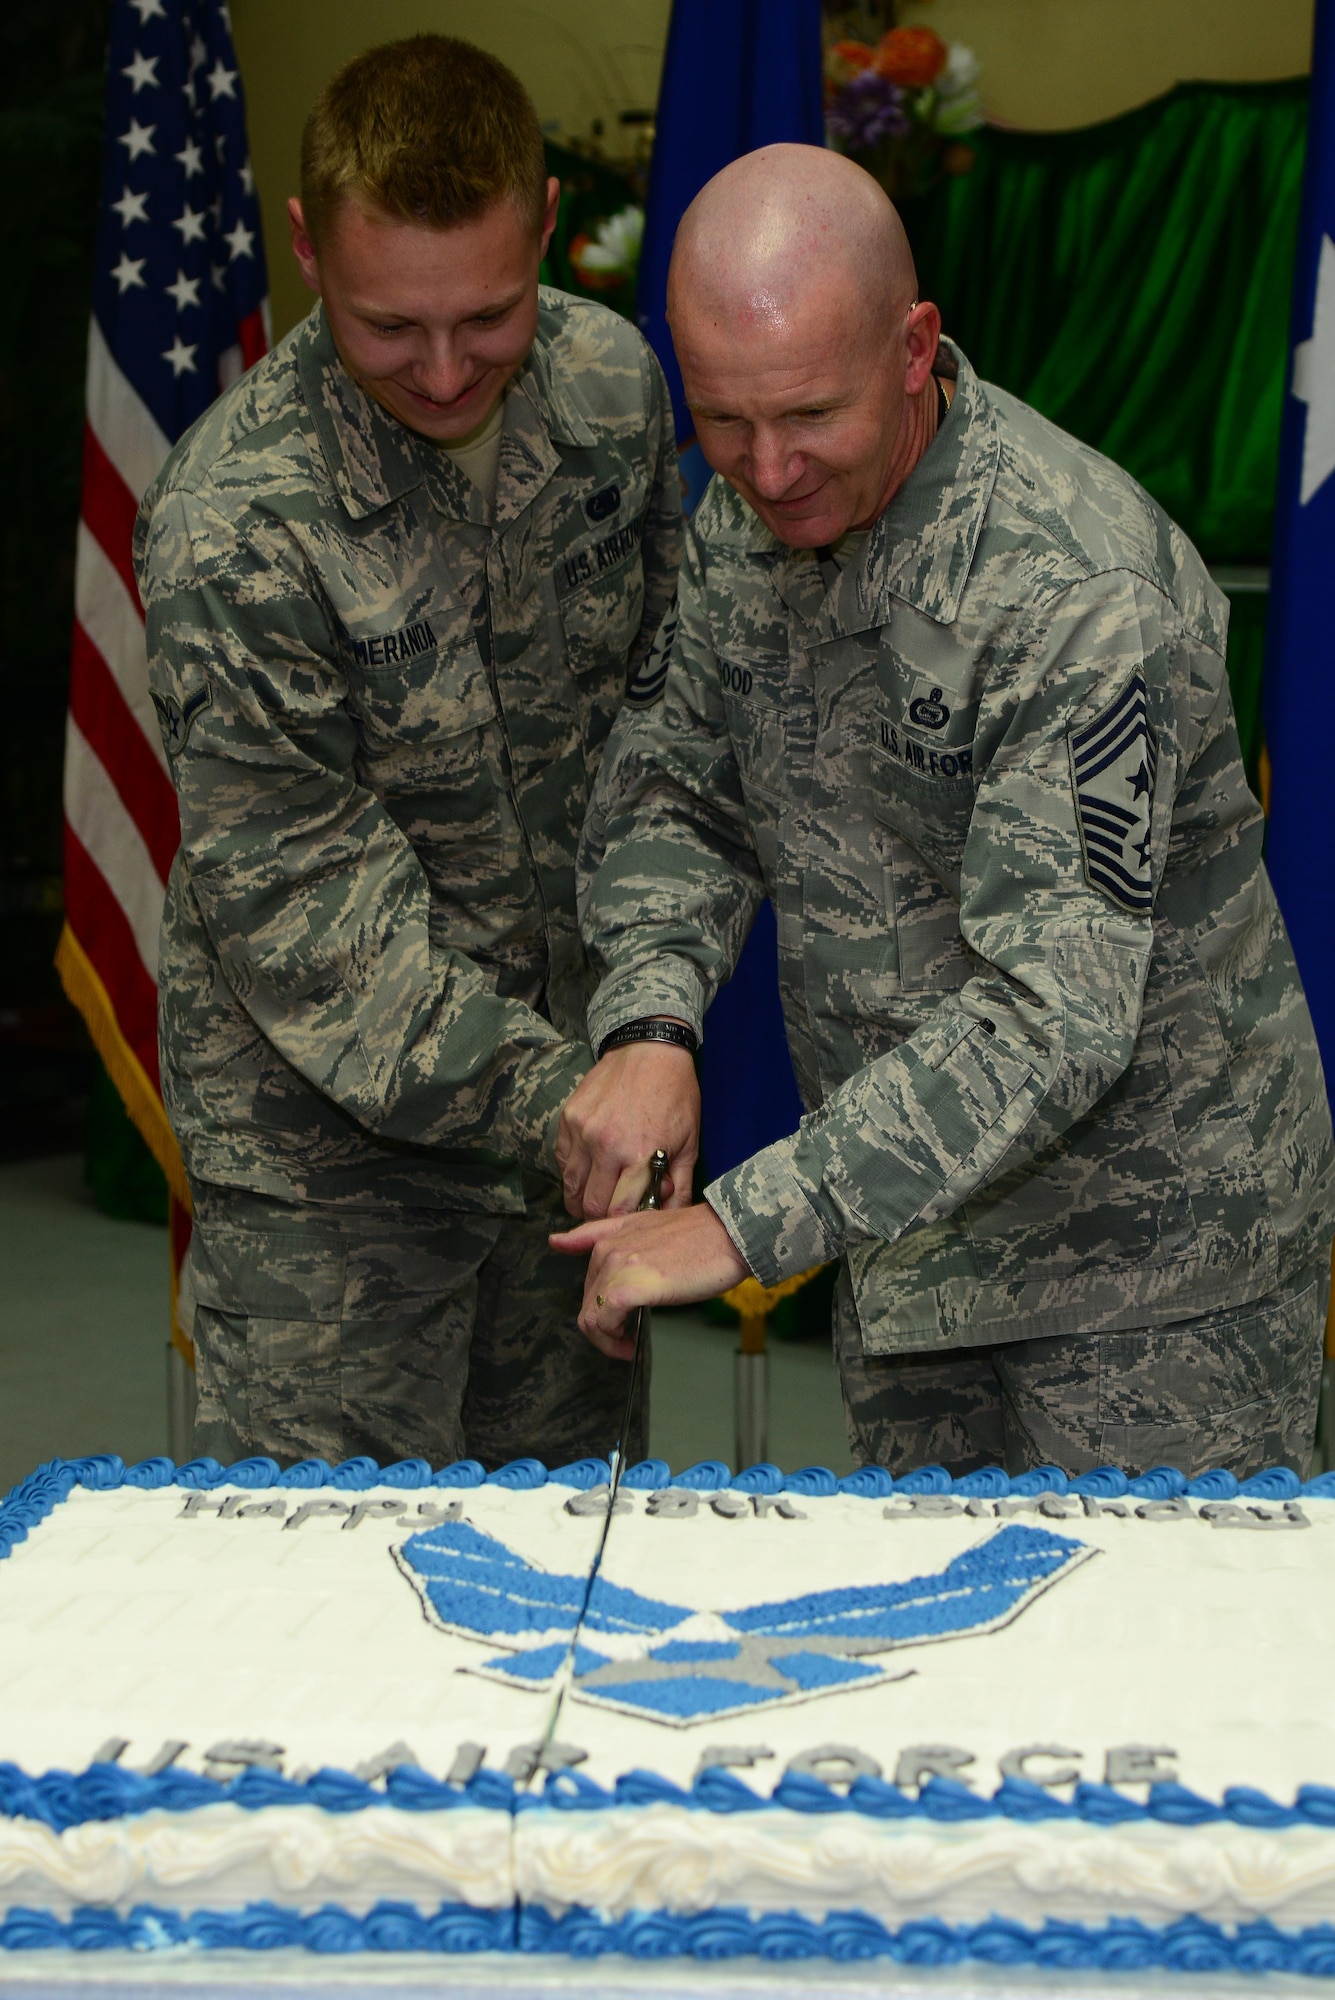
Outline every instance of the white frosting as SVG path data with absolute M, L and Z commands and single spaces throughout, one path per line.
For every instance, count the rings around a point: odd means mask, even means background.
M 652 1518 L 640 1506 L 615 1520 L 602 1570 L 609 1581 L 714 1613 L 845 1585 L 882 1583 L 932 1573 L 1010 1520 L 1050 1530 L 1096 1551 L 999 1629 L 905 1647 L 872 1660 L 908 1677 L 879 1687 L 842 1689 L 681 1729 L 594 1707 L 576 1692 L 562 1712 L 562 1738 L 590 1750 L 583 1771 L 604 1785 L 639 1767 L 689 1787 L 704 1751 L 716 1745 L 764 1746 L 773 1754 L 737 1775 L 767 1794 L 793 1755 L 826 1743 L 856 1746 L 893 1779 L 901 1752 L 915 1745 L 953 1745 L 973 1758 L 959 1773 L 978 1793 L 994 1792 L 1005 1753 L 1031 1745 L 1060 1745 L 1078 1754 L 1061 1760 L 1087 1780 L 1102 1781 L 1108 1750 L 1133 1743 L 1172 1750 L 1163 1769 L 1215 1802 L 1229 1786 L 1252 1786 L 1287 1805 L 1303 1783 L 1335 1786 L 1335 1714 L 1329 1664 L 1335 1657 L 1335 1500 L 1301 1500 L 1309 1528 L 1271 1531 L 1212 1528 L 1193 1505 L 1191 1518 L 1137 1517 L 1130 1497 L 1126 1516 L 1073 1514 L 885 1518 L 886 1503 L 841 1496 L 793 1499 L 804 1518 L 719 1516 L 704 1495 L 692 1519 Z M 1057 1765 L 1039 1760 L 1033 1774 L 1048 1777 Z
M 521 1897 L 558 1910 L 580 1904 L 616 1921 L 632 1910 L 691 1914 L 722 1905 L 756 1912 L 796 1910 L 814 1918 L 831 1909 L 868 1911 L 890 1925 L 932 1914 L 954 1923 L 978 1922 L 995 1913 L 1040 1926 L 1046 1916 L 1088 1923 L 1126 1915 L 1159 1925 L 1191 1912 L 1225 1924 L 1264 1915 L 1287 1927 L 1327 1920 L 1335 1908 L 1335 1833 L 1305 1828 L 1274 1835 L 1227 1824 L 1185 1830 L 1147 1822 L 1105 1828 L 1079 1823 L 990 1821 L 943 1825 L 917 1820 L 886 1824 L 854 1812 L 824 1816 L 774 1810 L 740 1816 L 656 1804 L 636 1811 L 524 1813 L 516 1824 L 516 1886 Z
M 852 1749 L 892 1780 L 902 1754 L 924 1744 L 957 1752 L 961 1778 L 990 1795 L 1007 1752 L 1060 1745 L 1062 1758 L 1033 1758 L 1029 1775 L 1050 1777 L 1063 1763 L 1102 1781 L 1108 1751 L 1134 1744 L 1161 1753 L 1162 1771 L 1210 1799 L 1244 1784 L 1287 1804 L 1303 1782 L 1334 1786 L 1335 1502 L 1302 1500 L 1308 1527 L 1259 1532 L 1211 1528 L 1198 1507 L 1182 1512 L 1011 1517 L 1071 1537 L 1091 1553 L 1000 1627 L 871 1656 L 903 1678 L 756 1706 L 728 1719 L 667 1723 L 590 1701 L 587 1690 L 518 1687 L 476 1672 L 504 1648 L 434 1624 L 393 1550 L 423 1522 L 416 1510 L 460 1504 L 462 1518 L 543 1569 L 581 1578 L 594 1558 L 602 1518 L 568 1512 L 569 1488 L 339 1495 L 346 1504 L 400 1500 L 402 1516 L 313 1514 L 297 1529 L 270 1515 L 186 1517 L 182 1491 L 75 1493 L 0 1564 L 0 1756 L 31 1772 L 83 1769 L 107 1739 L 127 1740 L 123 1763 L 140 1767 L 168 1740 L 186 1743 L 179 1767 L 199 1771 L 219 1743 L 264 1741 L 287 1776 L 326 1766 L 349 1770 L 401 1743 L 438 1779 L 471 1743 L 493 1771 L 547 1737 L 587 1753 L 577 1768 L 606 1787 L 636 1768 L 685 1785 L 724 1748 L 742 1779 L 767 1795 L 792 1758 L 830 1744 Z M 853 1811 L 711 1813 L 661 1803 L 634 1809 L 405 1811 L 389 1805 L 333 1815 L 304 1804 L 249 1811 L 229 1805 L 84 1823 L 58 1835 L 35 1820 L 0 1821 L 0 1905 L 231 1908 L 266 1897 L 306 1910 L 333 1901 L 359 1914 L 380 1899 L 502 1908 L 518 1895 L 557 1910 L 583 1904 L 613 1920 L 632 1910 L 865 1910 L 891 1924 L 911 1917 L 1169 1921 L 1191 1911 L 1227 1924 L 1262 1915 L 1287 1928 L 1335 1919 L 1335 1834 L 1312 1825 L 1269 1831 L 1222 1823 L 874 1819 Z M 701 1501 L 692 1519 L 650 1515 L 639 1493 L 611 1523 L 606 1578 L 686 1611 L 674 1634 L 682 1643 L 727 1640 L 729 1611 L 821 1590 L 929 1576 L 1003 1525 L 995 1515 L 902 1514 L 900 1501 L 793 1498 L 799 1518 Z M 328 1499 L 326 1490 L 244 1494 L 247 1507 Z M 625 1661 L 642 1642 L 624 1632 L 596 1646 Z
M 37 1904 L 63 1914 L 78 1904 L 110 1905 L 127 1912 L 136 1902 L 226 1910 L 269 1897 L 306 1912 L 331 1901 L 362 1915 L 380 1898 L 413 1902 L 425 1912 L 454 1900 L 487 1909 L 512 1903 L 511 1818 L 505 1813 L 462 1807 L 444 1812 L 414 1813 L 386 1807 L 335 1815 L 308 1806 L 250 1810 L 218 1804 L 188 1813 L 154 1812 L 118 1821 L 90 1821 L 59 1833 L 27 1820 L 0 1820 L 0 1893 L 7 1904 Z
M 187 1496 L 182 1490 L 75 1492 L 0 1563 L 0 1756 L 34 1773 L 53 1768 L 81 1771 L 109 1737 L 128 1739 L 123 1763 L 142 1767 L 168 1739 L 187 1743 L 180 1767 L 201 1770 L 206 1750 L 227 1739 L 259 1739 L 281 1747 L 286 1774 L 326 1766 L 348 1770 L 404 1741 L 427 1771 L 444 1777 L 463 1742 L 485 1747 L 487 1765 L 500 1770 L 515 1747 L 544 1736 L 552 1695 L 499 1685 L 466 1670 L 496 1654 L 497 1646 L 454 1637 L 429 1623 L 420 1599 L 391 1554 L 420 1524 L 419 1503 L 439 1509 L 461 1500 L 466 1518 L 545 1569 L 582 1573 L 593 1558 L 601 1523 L 564 1513 L 570 1489 L 548 1486 L 526 1494 L 489 1486 L 459 1494 L 444 1490 L 331 1495 L 329 1490 L 246 1493 L 243 1506 L 286 1500 L 290 1516 L 302 1503 L 334 1497 L 350 1506 L 379 1499 L 404 1501 L 403 1517 L 365 1516 L 349 1531 L 342 1516 L 313 1516 L 293 1530 L 271 1516 L 182 1518 Z

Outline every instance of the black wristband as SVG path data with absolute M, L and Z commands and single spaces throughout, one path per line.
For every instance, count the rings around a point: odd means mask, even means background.
M 694 1055 L 698 1046 L 698 1039 L 693 1029 L 686 1024 L 666 1019 L 644 1018 L 628 1022 L 610 1032 L 601 1042 L 598 1052 L 599 1060 L 611 1050 L 637 1042 L 659 1042 L 680 1047 Z

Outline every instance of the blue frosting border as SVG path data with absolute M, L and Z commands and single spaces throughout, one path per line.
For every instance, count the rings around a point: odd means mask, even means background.
M 321 1459 L 305 1459 L 285 1469 L 264 1455 L 226 1465 L 206 1456 L 179 1465 L 157 1456 L 128 1467 L 115 1453 L 68 1460 L 52 1459 L 19 1482 L 0 1503 L 0 1559 L 77 1486 L 100 1492 L 120 1488 L 210 1490 L 225 1484 L 250 1490 L 331 1488 L 352 1493 L 378 1487 L 404 1490 L 469 1489 L 489 1484 L 512 1490 L 535 1490 L 549 1484 L 587 1491 L 610 1480 L 608 1460 L 590 1457 L 550 1470 L 535 1458 L 518 1458 L 490 1473 L 477 1460 L 462 1459 L 436 1471 L 422 1458 L 381 1466 L 367 1456 L 332 1465 Z M 1041 1466 L 1014 1477 L 993 1466 L 955 1478 L 939 1465 L 926 1465 L 896 1478 L 880 1467 L 866 1467 L 839 1477 L 826 1467 L 808 1466 L 787 1474 L 770 1462 L 756 1464 L 735 1475 L 723 1461 L 703 1460 L 674 1475 L 666 1461 L 649 1458 L 627 1469 L 621 1483 L 627 1490 L 658 1491 L 674 1485 L 702 1492 L 724 1491 L 828 1497 L 840 1493 L 862 1498 L 947 1494 L 981 1498 L 1075 1494 L 1108 1500 L 1128 1495 L 1149 1500 L 1187 1497 L 1215 1502 L 1240 1497 L 1280 1502 L 1300 1497 L 1335 1499 L 1335 1470 L 1302 1483 L 1290 1468 L 1272 1467 L 1241 1481 L 1221 1467 L 1188 1480 L 1178 1469 L 1161 1465 L 1131 1479 L 1116 1467 L 1099 1467 L 1073 1478 L 1056 1466 Z
M 123 1915 L 106 1907 L 81 1907 L 65 1921 L 46 1910 L 15 1908 L 0 1922 L 0 1949 L 151 1950 L 182 1948 L 262 1951 L 296 1947 L 318 1953 L 427 1951 L 445 1954 L 495 1950 L 588 1959 L 614 1952 L 645 1961 L 681 1957 L 713 1962 L 751 1954 L 772 1962 L 827 1958 L 841 1963 L 884 1958 L 900 1963 L 933 1966 L 973 1959 L 999 1964 L 1034 1964 L 1066 1970 L 1285 1973 L 1335 1977 L 1335 1927 L 1325 1924 L 1286 1934 L 1264 1919 L 1227 1929 L 1190 1916 L 1159 1929 L 1125 1918 L 1098 1928 L 1050 1920 L 1037 1930 L 1000 1917 L 959 1927 L 931 1918 L 908 1921 L 895 1931 L 864 1911 L 831 1912 L 817 1921 L 792 1911 L 753 1916 L 744 1909 L 723 1907 L 693 1915 L 636 1912 L 611 1923 L 580 1907 L 556 1917 L 537 1905 L 511 1905 L 491 1911 L 450 1903 L 427 1915 L 406 1903 L 380 1902 L 362 1917 L 333 1904 L 306 1914 L 262 1901 L 236 1911 L 184 1913 L 142 1904 Z
M 957 1927 L 936 1919 L 911 1920 L 893 1931 L 865 1911 L 830 1912 L 818 1921 L 792 1911 L 753 1916 L 744 1909 L 724 1907 L 690 1916 L 637 1912 L 611 1923 L 580 1907 L 554 1918 L 538 1906 L 526 1905 L 519 1910 L 517 1947 L 520 1952 L 559 1952 L 582 1959 L 617 1952 L 644 1960 L 680 1956 L 714 1961 L 751 1953 L 772 1961 L 822 1957 L 846 1962 L 884 1957 L 904 1964 L 943 1965 L 971 1958 L 999 1964 L 1034 1964 L 1072 1970 L 1142 1971 L 1155 1968 L 1199 1974 L 1232 1971 L 1251 1973 L 1287 1972 L 1319 1977 L 1335 1976 L 1335 1926 L 1321 1925 L 1286 1934 L 1262 1919 L 1229 1931 L 1195 1916 L 1157 1929 L 1128 1918 L 1097 1928 L 1050 1920 L 1037 1930 L 1000 1918 Z
M 0 1763 L 0 1814 L 39 1821 L 55 1829 L 158 1810 L 184 1812 L 223 1802 L 254 1810 L 276 1805 L 311 1804 L 330 1812 L 350 1812 L 388 1803 L 408 1811 L 438 1811 L 468 1804 L 513 1813 L 537 1808 L 576 1811 L 668 1803 L 722 1813 L 780 1808 L 817 1814 L 853 1810 L 874 1818 L 1076 1818 L 1100 1824 L 1147 1819 L 1184 1826 L 1224 1820 L 1269 1830 L 1299 1825 L 1335 1827 L 1335 1788 L 1305 1784 L 1288 1807 L 1251 1787 L 1229 1787 L 1218 1804 L 1175 1783 L 1155 1784 L 1143 1804 L 1106 1785 L 1081 1781 L 1068 1802 L 1031 1782 L 1005 1778 L 990 1799 L 949 1778 L 932 1777 L 914 1796 L 881 1779 L 858 1778 L 845 1792 L 811 1776 L 785 1775 L 768 1797 L 754 1791 L 728 1769 L 707 1770 L 687 1790 L 644 1770 L 624 1774 L 609 1791 L 570 1770 L 550 1776 L 540 1794 L 521 1792 L 505 1774 L 484 1769 L 460 1787 L 406 1765 L 391 1772 L 380 1789 L 344 1771 L 325 1768 L 300 1781 L 255 1768 L 226 1783 L 171 1768 L 150 1779 L 112 1764 L 94 1764 L 81 1774 L 54 1770 L 33 1777 L 13 1763 Z M 224 1484 L 251 1489 L 332 1487 L 336 1490 L 502 1487 L 529 1491 L 549 1483 L 586 1491 L 609 1480 L 608 1462 L 590 1457 L 550 1471 L 533 1458 L 518 1459 L 490 1474 L 475 1460 L 461 1460 L 434 1473 L 425 1459 L 406 1460 L 383 1468 L 364 1456 L 333 1467 L 316 1458 L 282 1469 L 270 1457 L 252 1457 L 225 1468 L 211 1457 L 181 1464 L 159 1456 L 129 1467 L 115 1454 L 44 1463 L 0 1501 L 0 1559 L 4 1558 L 77 1487 L 100 1492 L 119 1488 L 208 1490 Z M 1158 1467 L 1131 1480 L 1117 1468 L 1099 1468 L 1073 1479 L 1052 1466 L 1013 1477 L 993 1467 L 954 1479 L 940 1466 L 926 1466 L 896 1479 L 878 1467 L 837 1478 L 828 1468 L 808 1467 L 787 1476 L 774 1464 L 754 1465 L 735 1477 L 722 1461 L 702 1461 L 674 1477 L 664 1460 L 647 1460 L 627 1471 L 622 1484 L 647 1491 L 677 1484 L 698 1490 L 882 1497 L 894 1493 L 995 1497 L 1074 1493 L 1099 1497 L 1291 1500 L 1299 1495 L 1335 1499 L 1335 1471 L 1303 1483 L 1287 1468 L 1272 1468 L 1241 1482 L 1221 1468 L 1189 1481 L 1174 1468 Z

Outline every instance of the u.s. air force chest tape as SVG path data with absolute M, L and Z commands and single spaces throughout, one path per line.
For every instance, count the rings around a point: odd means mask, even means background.
M 623 489 L 621 483 L 613 482 L 584 498 L 582 512 L 586 534 L 567 528 L 567 545 L 559 551 L 553 567 L 557 596 L 562 599 L 623 568 L 640 548 L 644 527 L 644 513 L 629 513 L 641 495 Z
M 913 691 L 898 714 L 882 713 L 879 719 L 879 747 L 884 755 L 920 777 L 945 781 L 973 779 L 973 741 L 960 739 L 960 723 L 966 722 L 971 731 L 975 710 L 972 706 L 951 729 L 959 710 L 958 701 L 954 706 L 941 686 L 924 683 Z
M 1151 826 L 1158 758 L 1157 743 L 1149 718 L 1145 680 L 1138 670 L 1093 720 L 1068 730 L 1068 742 L 1073 789 L 1087 881 L 1127 913 L 1142 914 L 1153 908 Z

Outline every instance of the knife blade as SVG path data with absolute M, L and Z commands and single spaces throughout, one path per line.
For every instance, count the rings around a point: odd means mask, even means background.
M 629 1433 L 635 1414 L 635 1401 L 640 1370 L 640 1357 L 649 1328 L 649 1308 L 641 1305 L 636 1311 L 631 1322 L 633 1347 L 626 1405 L 619 1434 L 610 1458 L 609 1523 L 626 1458 Z M 660 1148 L 655 1151 L 649 1162 L 649 1185 L 639 1205 L 639 1211 L 662 1210 L 662 1184 L 669 1164 L 667 1153 Z
M 630 1428 L 634 1420 L 640 1357 L 649 1322 L 648 1307 L 640 1306 L 631 1319 L 633 1346 L 626 1404 L 620 1430 L 609 1459 L 610 1475 L 606 1513 L 585 1585 L 580 1611 L 564 1658 L 553 1677 L 549 1713 L 528 1784 L 536 1782 L 554 1735 L 566 1690 L 573 1682 L 575 1653 L 604 1557 L 626 1455 Z M 669 1164 L 666 1152 L 658 1148 L 649 1161 L 649 1184 L 638 1210 L 662 1209 L 662 1183 Z

